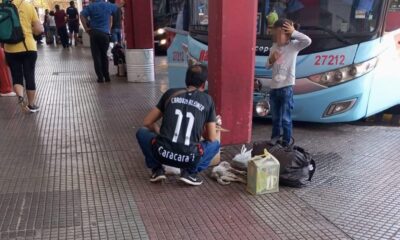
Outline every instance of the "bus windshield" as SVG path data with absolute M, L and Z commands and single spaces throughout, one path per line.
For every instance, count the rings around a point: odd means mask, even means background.
M 156 17 L 165 16 L 166 14 L 166 1 L 164 0 L 153 0 L 153 16 Z
M 300 30 L 304 32 L 316 41 L 308 51 L 317 51 L 331 49 L 361 42 L 377 37 L 377 33 L 382 19 L 381 17 L 382 7 L 386 1 L 380 0 L 258 0 L 257 29 L 258 41 L 271 39 L 271 29 L 275 21 L 280 18 L 287 18 L 301 25 Z M 208 0 L 190 0 L 191 5 L 190 30 L 195 31 L 206 31 L 208 24 Z M 326 42 L 318 47 L 318 39 Z
M 154 25 L 155 29 L 167 27 L 174 27 L 177 20 L 177 17 L 180 11 L 182 10 L 183 6 L 185 0 L 153 0 L 153 9 Z

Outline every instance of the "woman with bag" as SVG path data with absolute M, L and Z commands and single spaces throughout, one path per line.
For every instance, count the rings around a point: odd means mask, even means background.
M 39 111 L 39 107 L 37 106 L 35 101 L 36 95 L 35 70 L 37 55 L 37 45 L 33 35 L 40 35 L 43 31 L 43 27 L 39 19 L 36 11 L 33 5 L 23 0 L 14 0 L 13 4 L 17 7 L 21 24 L 25 39 L 19 43 L 13 44 L 5 44 L 4 48 L 6 56 L 6 60 L 10 68 L 14 87 L 14 89 L 18 97 L 18 102 L 23 111 L 35 112 Z M 27 103 L 24 98 L 24 80 L 25 80 L 27 96 Z

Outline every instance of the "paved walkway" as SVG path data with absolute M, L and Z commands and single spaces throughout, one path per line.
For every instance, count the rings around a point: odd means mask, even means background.
M 145 84 L 128 84 L 122 79 L 115 79 L 109 84 L 97 84 L 88 49 L 81 48 L 67 50 L 47 48 L 40 50 L 37 72 L 40 114 L 23 114 L 18 110 L 15 98 L 0 98 L 0 239 L 242 239 L 400 239 L 400 128 L 381 126 L 296 124 L 295 135 L 298 141 L 313 153 L 319 168 L 311 186 L 303 189 L 282 188 L 279 193 L 254 197 L 246 193 L 244 185 L 236 184 L 221 186 L 207 176 L 201 187 L 188 187 L 171 178 L 163 185 L 149 184 L 149 171 L 144 166 L 143 157 L 134 138 L 135 129 L 139 128 L 145 114 L 157 101 L 162 91 L 166 90 L 167 82 L 165 57 L 157 59 L 157 82 Z M 270 123 L 257 120 L 254 125 L 254 140 L 263 139 L 270 134 Z M 228 160 L 238 151 L 239 146 L 225 148 L 223 159 Z

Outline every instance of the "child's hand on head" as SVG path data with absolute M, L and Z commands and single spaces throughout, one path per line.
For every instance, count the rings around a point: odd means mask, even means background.
M 291 35 L 292 35 L 292 34 L 295 30 L 295 29 L 294 25 L 287 22 L 285 22 L 283 27 L 282 29 L 287 33 Z

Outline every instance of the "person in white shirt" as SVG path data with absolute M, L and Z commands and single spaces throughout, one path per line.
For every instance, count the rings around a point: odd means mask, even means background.
M 56 34 L 57 30 L 56 25 L 54 17 L 54 11 L 50 11 L 50 12 L 48 20 L 48 32 L 47 37 L 49 38 L 46 42 L 49 44 L 53 45 L 55 41 L 56 42 L 57 42 L 56 40 L 57 32 Z

